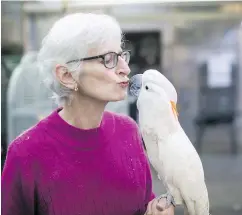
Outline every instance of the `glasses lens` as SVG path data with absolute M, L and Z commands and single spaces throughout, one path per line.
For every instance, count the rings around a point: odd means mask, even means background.
M 127 64 L 129 63 L 130 59 L 130 52 L 126 51 L 124 52 L 123 52 L 121 56 L 125 61 Z
M 116 54 L 114 53 L 109 53 L 105 55 L 104 59 L 104 63 L 107 68 L 113 68 L 115 67 L 117 63 L 117 59 L 118 59 Z

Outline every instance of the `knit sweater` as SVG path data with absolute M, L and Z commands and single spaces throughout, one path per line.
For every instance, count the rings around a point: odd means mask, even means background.
M 104 112 L 101 124 L 98 128 L 84 130 L 74 127 L 63 120 L 58 114 L 59 108 L 34 126 L 15 139 L 9 146 L 7 157 L 2 175 L 2 215 L 129 215 L 144 214 L 149 201 L 153 199 L 151 174 L 148 162 L 142 146 L 142 141 L 138 129 L 137 124 L 129 117 L 109 112 Z

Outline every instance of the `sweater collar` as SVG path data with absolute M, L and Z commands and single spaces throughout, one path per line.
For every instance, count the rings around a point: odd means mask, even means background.
M 43 121 L 44 127 L 47 133 L 53 136 L 60 141 L 68 146 L 83 150 L 91 150 L 99 148 L 104 146 L 109 140 L 113 136 L 115 129 L 114 117 L 110 112 L 104 111 L 101 123 L 99 127 L 91 129 L 81 129 L 68 124 L 65 120 L 60 117 L 58 112 L 63 108 L 59 108 L 54 111 L 46 118 Z

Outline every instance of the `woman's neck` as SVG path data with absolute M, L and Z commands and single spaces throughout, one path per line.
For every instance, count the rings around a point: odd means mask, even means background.
M 104 110 L 107 103 L 108 102 L 101 102 L 96 100 L 84 98 L 77 100 L 72 100 L 70 105 L 66 104 L 64 105 L 62 110 L 58 114 L 69 124 L 75 127 L 82 129 L 90 129 L 97 128 L 99 127 L 101 123 Z

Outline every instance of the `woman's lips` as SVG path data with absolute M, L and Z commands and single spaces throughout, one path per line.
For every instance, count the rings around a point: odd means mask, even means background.
M 129 85 L 129 81 L 124 81 L 126 82 L 120 82 L 119 85 L 123 88 L 127 88 Z

